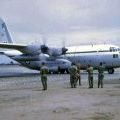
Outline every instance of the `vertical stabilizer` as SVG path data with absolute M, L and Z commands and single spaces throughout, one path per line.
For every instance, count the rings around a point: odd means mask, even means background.
M 0 43 L 12 43 L 12 40 L 7 28 L 7 27 L 4 21 L 0 18 Z

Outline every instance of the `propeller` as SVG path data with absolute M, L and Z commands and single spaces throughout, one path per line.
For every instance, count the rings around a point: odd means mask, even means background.
M 41 52 L 43 53 L 47 53 L 49 49 L 47 45 L 46 47 L 45 43 L 44 45 L 41 45 Z
M 46 46 L 47 39 L 45 35 L 43 33 L 42 37 L 43 45 L 41 45 L 41 52 L 43 53 L 47 53 L 49 49 L 47 45 Z
M 64 47 L 62 49 L 62 53 L 63 55 L 66 54 L 66 53 L 68 49 Z
M 64 38 L 62 43 L 64 44 L 62 46 L 64 47 L 58 48 L 60 47 L 56 48 L 48 47 L 46 44 L 46 40 L 47 40 L 45 36 L 43 36 L 43 46 L 42 44 L 40 48 L 42 53 L 47 54 L 51 56 L 58 56 L 66 54 L 67 49 L 68 50 L 65 46 L 65 41 Z
M 68 49 L 64 46 L 66 45 L 65 40 L 66 40 L 65 37 L 65 35 L 62 42 L 62 47 L 63 45 L 62 49 L 62 53 L 63 55 L 66 54 L 66 53 Z

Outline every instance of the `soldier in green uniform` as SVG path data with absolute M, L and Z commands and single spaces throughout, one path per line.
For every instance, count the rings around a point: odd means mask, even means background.
M 93 88 L 93 67 L 90 65 L 89 64 L 87 68 L 88 76 L 89 88 Z
M 70 76 L 70 80 L 71 88 L 76 88 L 77 80 L 77 67 L 73 62 L 71 66 L 69 69 Z
M 47 90 L 47 80 L 48 68 L 45 64 L 46 63 L 42 63 L 42 66 L 40 70 L 41 77 L 41 81 L 43 86 L 43 90 Z
M 80 67 L 80 63 L 75 64 L 77 65 L 77 78 L 79 82 L 79 86 L 81 86 L 81 80 Z
M 104 74 L 104 67 L 102 63 L 103 62 L 101 62 L 98 68 L 98 89 L 101 85 L 101 88 L 103 88 L 103 84 Z

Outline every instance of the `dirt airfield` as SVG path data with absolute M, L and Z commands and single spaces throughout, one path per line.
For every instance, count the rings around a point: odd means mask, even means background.
M 105 79 L 104 83 L 104 88 L 97 88 L 97 81 L 94 82 L 94 88 L 92 89 L 88 89 L 88 87 L 87 80 L 82 81 L 82 86 L 78 86 L 77 88 L 70 88 L 69 83 L 69 75 L 50 75 L 48 78 L 48 90 L 46 91 L 42 91 L 42 87 L 39 75 L 32 75 L 34 76 L 18 77 L 14 77 L 0 78 L 0 120 L 120 120 L 120 79 L 113 79 L 109 80 Z

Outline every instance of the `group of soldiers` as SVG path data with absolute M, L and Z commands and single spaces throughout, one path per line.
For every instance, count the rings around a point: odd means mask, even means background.
M 70 78 L 70 82 L 71 88 L 76 88 L 79 81 L 79 85 L 81 85 L 81 78 L 80 69 L 80 65 L 81 64 L 77 63 L 78 64 L 72 63 L 71 67 L 69 68 Z M 43 90 L 47 90 L 47 75 L 49 71 L 47 65 L 46 67 L 45 63 L 43 63 L 41 69 L 40 68 L 41 77 L 41 81 L 43 86 Z M 102 63 L 103 62 L 101 62 L 97 69 L 98 69 L 98 89 L 101 85 L 101 88 L 103 88 L 103 84 L 104 72 L 104 67 Z M 93 88 L 93 67 L 90 65 L 88 65 L 86 71 L 87 69 L 88 74 L 88 78 L 89 88 Z
M 98 69 L 98 89 L 101 85 L 101 88 L 103 88 L 103 83 L 104 75 L 104 71 L 105 69 L 101 61 L 100 63 L 97 69 Z M 89 64 L 87 68 L 88 76 L 89 88 L 93 88 L 93 67 L 90 65 Z
M 80 86 L 81 85 L 81 81 L 80 68 L 80 64 L 79 63 L 77 64 L 72 63 L 72 65 L 69 70 L 70 76 L 70 80 L 71 88 L 76 88 L 77 84 L 78 81 Z M 98 89 L 101 85 L 101 88 L 103 88 L 103 84 L 104 74 L 104 69 L 105 69 L 101 61 L 97 69 L 98 71 Z M 93 67 L 89 64 L 88 63 L 87 70 L 88 74 L 88 78 L 89 88 L 93 88 Z

